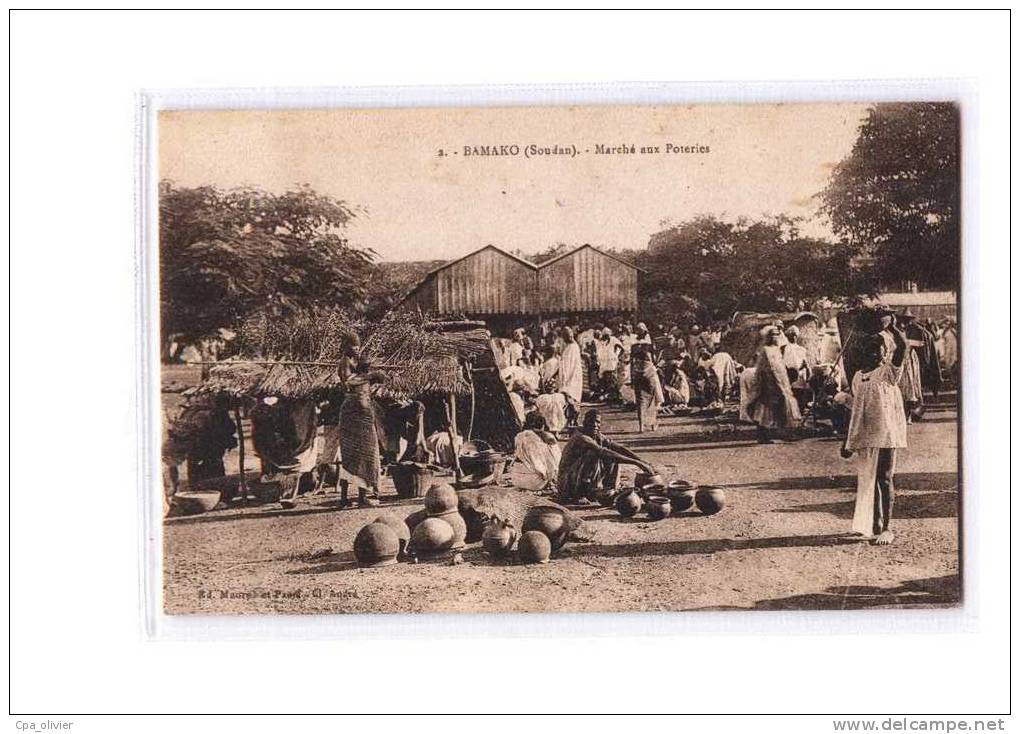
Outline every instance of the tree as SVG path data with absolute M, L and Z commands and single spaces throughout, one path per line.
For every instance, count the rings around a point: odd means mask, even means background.
M 660 318 L 702 322 L 727 317 L 738 310 L 781 311 L 796 310 L 822 298 L 854 295 L 863 285 L 851 267 L 851 250 L 839 244 L 803 236 L 799 229 L 799 220 L 780 215 L 755 221 L 742 218 L 731 223 L 712 216 L 703 215 L 669 227 L 651 236 L 648 250 L 637 263 L 648 272 L 643 278 L 642 309 Z
M 160 269 L 161 325 L 164 348 L 172 337 L 187 344 L 214 335 L 218 329 L 234 327 L 249 314 L 262 310 L 283 314 L 314 307 L 356 306 L 365 300 L 365 276 L 371 268 L 374 252 L 352 246 L 341 232 L 356 213 L 347 203 L 318 194 L 306 186 L 277 195 L 249 187 L 225 191 L 213 187 L 181 188 L 166 180 L 160 183 Z
M 830 218 L 835 233 L 846 240 L 869 261 L 882 281 L 912 280 L 923 286 L 956 288 L 959 278 L 960 210 L 959 149 L 959 111 L 954 103 L 878 104 L 869 110 L 850 155 L 834 168 L 828 186 L 820 195 L 823 211 Z

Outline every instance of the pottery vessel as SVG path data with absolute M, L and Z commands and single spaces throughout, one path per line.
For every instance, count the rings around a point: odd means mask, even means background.
M 497 518 L 492 518 L 483 531 L 481 542 L 484 550 L 494 557 L 503 557 L 509 554 L 516 539 L 516 533 L 510 524 Z
M 522 524 L 522 531 L 536 530 L 544 533 L 549 539 L 553 550 L 559 550 L 566 542 L 569 530 L 564 512 L 558 508 L 545 506 L 537 506 L 531 508 L 526 514 Z
M 692 487 L 690 488 L 671 488 L 667 490 L 667 495 L 670 499 L 673 512 L 677 513 L 684 512 L 692 508 L 695 503 L 696 489 Z
M 400 542 L 399 555 L 403 555 L 405 551 L 410 538 L 411 531 L 406 522 L 391 512 L 384 512 L 376 518 L 373 522 L 383 524 L 391 528 L 397 536 Z
M 695 497 L 695 502 L 700 511 L 707 515 L 715 514 L 721 511 L 725 506 L 725 493 L 721 488 L 713 486 L 702 486 L 697 491 Z
M 451 548 L 456 549 L 464 548 L 467 534 L 467 525 L 463 517 L 457 509 L 453 509 L 430 517 L 442 520 L 448 523 L 454 532 L 454 539 Z
M 543 564 L 548 562 L 552 551 L 551 543 L 546 535 L 542 532 L 534 530 L 523 533 L 518 544 L 517 554 L 520 562 L 527 564 Z
M 353 544 L 355 556 L 360 566 L 367 567 L 379 567 L 394 564 L 400 551 L 400 540 L 392 528 L 385 524 L 374 522 L 363 527 L 356 536 Z
M 428 557 L 447 552 L 452 548 L 455 538 L 455 531 L 445 519 L 434 517 L 427 517 L 417 525 L 412 533 L 408 548 L 409 555 Z
M 645 503 L 644 508 L 651 520 L 661 520 L 669 516 L 672 511 L 671 503 L 668 497 L 662 496 L 654 496 L 648 498 Z
M 639 494 L 634 489 L 624 491 L 618 496 L 615 502 L 615 506 L 620 515 L 627 517 L 633 517 L 642 509 L 643 501 Z
M 424 499 L 425 508 L 430 516 L 435 516 L 442 513 L 457 509 L 459 499 L 455 489 L 450 484 L 434 484 L 426 493 Z

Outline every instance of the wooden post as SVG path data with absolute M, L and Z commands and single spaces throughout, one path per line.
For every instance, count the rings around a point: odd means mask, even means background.
M 245 437 L 243 429 L 241 412 L 239 404 L 235 404 L 234 415 L 238 438 L 239 464 L 239 489 L 242 502 L 246 502 L 248 495 L 248 490 L 246 482 L 245 465 Z
M 454 460 L 455 482 L 455 486 L 459 488 L 462 482 L 463 476 L 459 461 L 459 451 L 455 441 L 457 432 L 456 419 L 456 399 L 454 394 L 450 393 L 448 396 L 447 415 L 448 419 L 448 434 L 451 441 L 451 449 L 453 453 Z

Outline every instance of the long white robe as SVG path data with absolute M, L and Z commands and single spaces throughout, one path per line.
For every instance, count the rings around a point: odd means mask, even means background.
M 570 342 L 565 345 L 559 362 L 558 385 L 559 391 L 567 394 L 577 403 L 581 403 L 583 386 L 583 366 L 580 348 L 576 342 Z
M 557 444 L 548 444 L 535 431 L 525 430 L 517 435 L 515 441 L 515 461 L 510 470 L 511 481 L 515 487 L 532 491 L 537 491 L 556 482 L 561 455 L 561 447 Z
M 549 430 L 553 432 L 558 432 L 564 429 L 567 423 L 565 411 L 566 399 L 562 392 L 542 394 L 535 397 L 534 402 L 536 410 L 544 419 Z

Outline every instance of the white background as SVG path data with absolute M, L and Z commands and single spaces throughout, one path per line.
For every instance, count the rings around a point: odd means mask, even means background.
M 16 13 L 11 22 L 11 457 L 11 731 L 17 721 L 74 720 L 73 732 L 159 730 L 277 730 L 283 720 L 206 718 L 184 721 L 87 718 L 86 713 L 214 712 L 601 711 L 728 713 L 1002 714 L 1009 710 L 1009 418 L 1002 366 L 1009 363 L 1009 16 L 1005 13 L 765 13 L 410 15 L 219 13 Z M 920 615 L 886 628 L 888 616 L 859 613 L 851 628 L 842 620 L 807 624 L 761 612 L 733 617 L 726 630 L 681 615 L 665 627 L 631 615 L 602 625 L 556 625 L 556 637 L 485 637 L 457 637 L 458 621 L 442 625 L 442 640 L 408 636 L 407 626 L 391 639 L 218 642 L 145 641 L 141 613 L 135 388 L 137 368 L 134 333 L 134 93 L 141 89 L 226 87 L 683 81 L 911 79 L 967 78 L 977 86 L 967 154 L 965 288 L 967 573 L 968 609 L 945 623 Z M 827 715 L 819 718 L 685 721 L 696 730 L 833 731 Z M 445 726 L 514 728 L 521 723 L 480 724 L 456 721 Z M 597 724 L 552 722 L 578 728 Z

